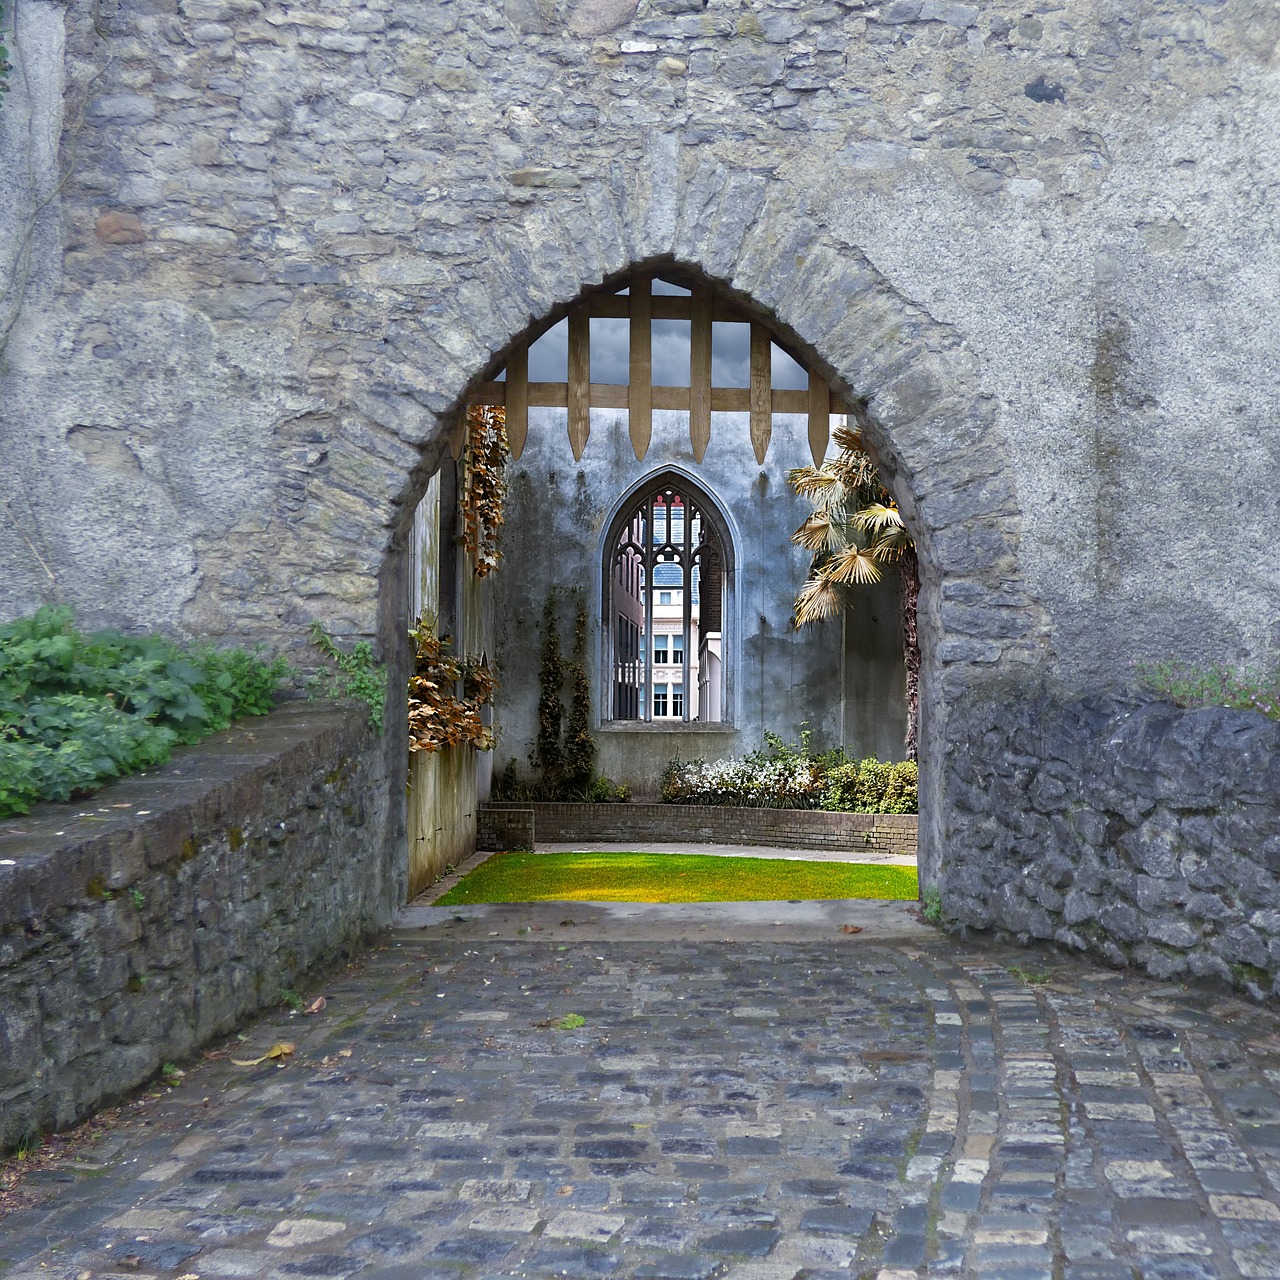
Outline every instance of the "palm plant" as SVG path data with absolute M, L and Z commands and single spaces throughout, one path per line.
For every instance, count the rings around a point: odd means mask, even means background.
M 789 471 L 788 480 L 799 495 L 813 504 L 813 511 L 791 537 L 793 542 L 813 553 L 808 577 L 796 596 L 794 624 L 796 628 L 837 615 L 852 607 L 858 587 L 880 582 L 887 571 L 898 573 L 901 585 L 901 615 L 906 673 L 907 727 L 906 746 L 910 758 L 915 758 L 917 741 L 919 651 L 917 634 L 918 564 L 914 545 L 894 499 L 881 480 L 874 462 L 865 449 L 861 432 L 842 425 L 832 434 L 839 454 L 819 467 L 806 466 Z

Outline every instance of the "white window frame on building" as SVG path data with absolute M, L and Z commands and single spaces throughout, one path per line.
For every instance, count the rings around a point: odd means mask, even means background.
M 733 587 L 733 540 L 724 514 L 706 490 L 676 470 L 666 470 L 647 478 L 623 499 L 604 539 L 602 573 L 602 672 L 601 721 L 607 723 L 730 723 L 732 668 L 725 660 Z M 621 636 L 639 636 L 639 643 L 617 643 Z

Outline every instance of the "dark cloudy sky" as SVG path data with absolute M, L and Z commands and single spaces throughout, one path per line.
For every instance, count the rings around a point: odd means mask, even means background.
M 591 319 L 590 324 L 591 360 L 591 382 L 625 384 L 629 379 L 629 322 L 624 319 Z M 652 337 L 653 382 L 657 385 L 689 386 L 689 321 L 659 320 L 653 322 Z M 749 384 L 749 325 L 737 323 L 714 323 L 713 328 L 712 377 L 714 386 L 746 388 Z M 567 321 L 561 321 L 530 347 L 529 378 L 533 381 L 562 382 L 567 380 Z M 808 386 L 805 370 L 774 344 L 772 351 L 772 385 L 779 389 L 804 389 Z

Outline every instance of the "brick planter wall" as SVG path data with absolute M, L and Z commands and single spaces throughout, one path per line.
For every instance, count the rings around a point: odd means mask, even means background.
M 915 855 L 917 851 L 917 815 L 827 813 L 819 811 L 634 803 L 615 804 L 496 802 L 480 806 L 481 849 L 501 849 L 523 844 L 587 841 L 675 843 L 689 842 Z M 532 815 L 531 829 L 525 816 Z
M 89 800 L 38 807 L 31 815 L 0 821 L 0 1152 L 28 1133 L 66 1125 L 147 1080 L 166 1061 L 178 1061 L 262 1006 L 270 1006 L 307 968 L 351 950 L 388 922 L 401 897 L 401 879 L 381 837 L 387 794 L 381 744 L 368 730 L 366 710 L 297 705 L 248 722 L 177 753 L 165 768 L 108 786 Z

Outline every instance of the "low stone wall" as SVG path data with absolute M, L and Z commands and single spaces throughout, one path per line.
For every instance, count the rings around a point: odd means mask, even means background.
M 940 885 L 944 919 L 957 926 L 1000 930 L 1089 952 L 1117 965 L 1137 965 L 1158 978 L 1215 976 L 1261 997 L 1280 993 L 1280 725 L 1260 715 L 1220 709 L 1182 710 L 1163 703 L 1116 697 L 1062 702 L 1045 695 L 1033 700 L 1002 698 L 953 716 L 950 777 L 953 824 L 946 834 Z
M 536 844 L 535 815 L 533 806 L 512 807 L 486 804 L 480 806 L 477 818 L 476 848 L 481 851 L 499 851 L 517 849 L 534 849 Z
M 511 848 L 525 830 L 524 819 L 505 819 L 504 813 L 533 814 L 527 844 L 577 841 L 678 843 L 689 842 L 915 855 L 917 850 L 917 819 L 916 815 L 849 814 L 818 811 L 644 803 L 599 804 L 585 803 L 532 803 L 518 802 L 493 802 L 481 807 L 480 826 L 485 848 Z
M 108 786 L 88 801 L 41 806 L 28 817 L 0 821 L 0 1151 L 32 1132 L 68 1124 L 148 1079 L 164 1062 L 180 1060 L 254 1011 L 271 1004 L 310 967 L 346 953 L 387 923 L 403 897 L 402 875 L 384 840 L 388 788 L 380 743 L 368 729 L 366 710 L 298 704 L 240 725 L 177 754 L 165 768 Z

